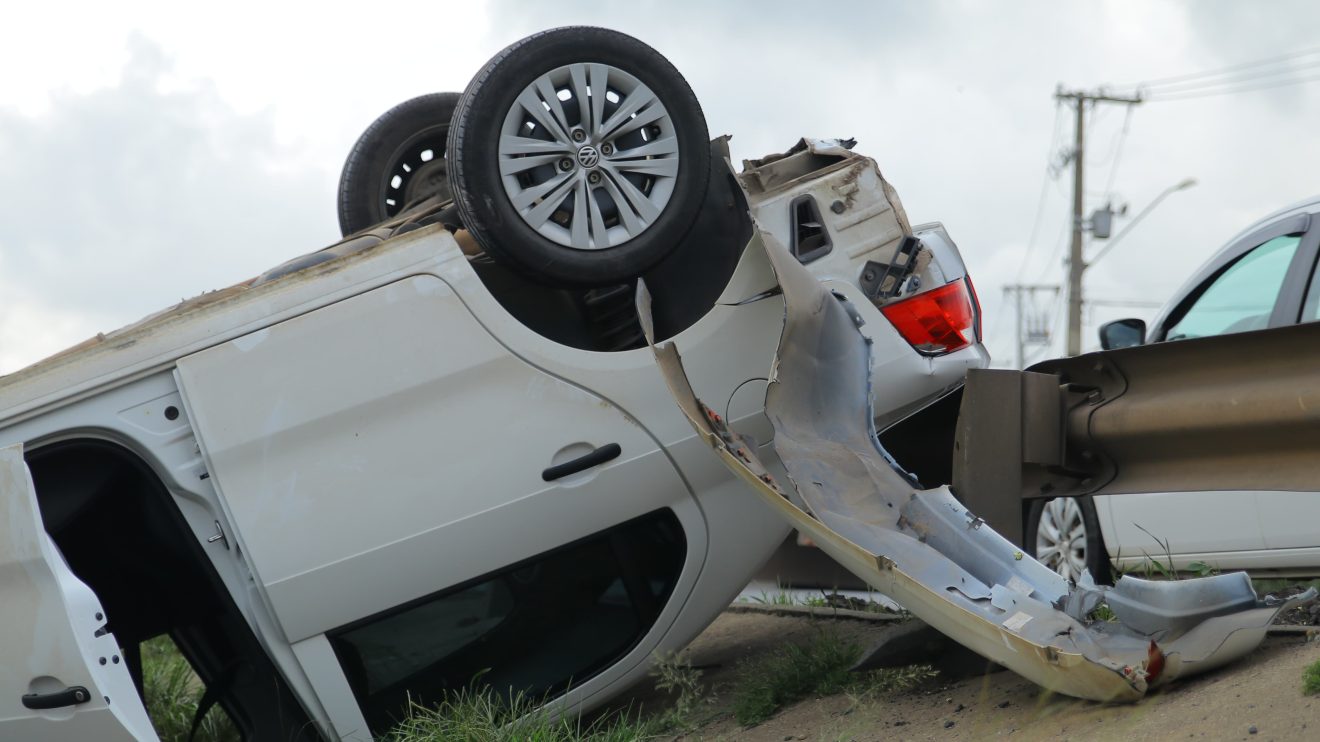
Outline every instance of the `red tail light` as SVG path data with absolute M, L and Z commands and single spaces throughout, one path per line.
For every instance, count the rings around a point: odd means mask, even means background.
M 918 352 L 928 355 L 941 355 L 967 347 L 977 340 L 979 312 L 968 280 L 959 279 L 938 288 L 883 306 L 880 310 L 899 332 Z

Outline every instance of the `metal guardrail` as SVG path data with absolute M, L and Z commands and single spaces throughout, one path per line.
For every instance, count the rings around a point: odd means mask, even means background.
M 1024 371 L 974 370 L 968 373 L 955 440 L 953 490 L 965 505 L 1009 540 L 1020 544 L 1026 503 L 1030 498 L 1249 489 L 1256 490 L 1320 491 L 1320 322 L 1267 330 L 1155 344 L 1042 362 Z

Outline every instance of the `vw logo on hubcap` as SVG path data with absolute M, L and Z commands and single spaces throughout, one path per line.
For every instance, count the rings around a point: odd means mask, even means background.
M 587 145 L 580 148 L 577 153 L 578 160 L 581 166 L 585 168 L 593 168 L 598 164 L 600 157 L 598 150 L 593 145 Z

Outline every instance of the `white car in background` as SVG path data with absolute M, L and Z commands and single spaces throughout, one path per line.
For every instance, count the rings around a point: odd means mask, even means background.
M 1084 567 L 1100 580 L 1111 575 L 1110 562 L 1121 571 L 1142 568 L 1150 558 L 1178 570 L 1247 570 L 1262 576 L 1314 576 L 1320 571 L 1320 493 L 1280 491 L 1218 491 L 1118 495 L 1036 501 L 1029 512 L 1024 547 L 1034 556 L 1066 576 L 1077 577 Z M 1174 296 L 1148 330 L 1142 319 L 1117 320 L 1100 328 L 1101 344 L 1107 349 L 1273 328 L 1320 320 L 1320 198 L 1312 198 L 1270 215 L 1241 232 L 1195 273 Z
M 569 28 L 525 38 L 486 64 L 448 117 L 406 126 L 385 117 L 364 135 L 345 170 L 340 207 L 367 202 L 367 223 L 345 221 L 346 239 L 239 285 L 200 296 L 0 379 L 0 626 L 0 740 L 154 739 L 142 700 L 141 643 L 168 634 L 245 739 L 367 739 L 382 735 L 417 702 L 427 703 L 473 681 L 561 700 L 569 711 L 597 705 L 645 674 L 652 653 L 684 646 L 724 609 L 788 531 L 784 521 L 719 463 L 676 407 L 637 326 L 632 283 L 641 275 L 652 295 L 656 333 L 682 344 L 692 381 L 734 427 L 759 439 L 763 458 L 775 460 L 763 407 L 766 379 L 784 323 L 784 305 L 762 249 L 744 249 L 759 225 L 860 311 L 876 368 L 875 407 L 881 426 L 960 388 L 966 369 L 986 366 L 974 293 L 956 247 L 938 224 L 913 229 L 874 162 L 836 141 L 809 141 L 732 173 L 724 140 L 708 141 L 702 113 L 677 70 L 637 40 L 601 29 Z

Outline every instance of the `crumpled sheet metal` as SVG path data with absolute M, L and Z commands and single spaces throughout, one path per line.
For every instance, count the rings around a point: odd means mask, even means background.
M 784 292 L 786 322 L 767 390 L 766 411 L 775 428 L 774 445 L 791 479 L 777 482 L 757 456 L 755 443 L 738 435 L 692 390 L 675 343 L 651 344 L 663 376 L 686 418 L 728 467 L 760 493 L 765 501 L 843 566 L 941 632 L 1050 690 L 1098 701 L 1133 701 L 1158 684 L 1231 661 L 1255 649 L 1278 611 L 1315 597 L 1314 590 L 1288 601 L 1258 600 L 1248 578 L 1241 573 L 1174 582 L 1150 582 L 1124 576 L 1114 588 L 1093 585 L 1087 575 L 1080 585 L 1071 584 L 1015 547 L 963 507 L 946 487 L 923 490 L 879 447 L 869 406 L 870 346 L 857 328 L 862 320 L 843 298 L 830 293 L 768 233 L 757 232 L 748 250 L 764 250 Z M 649 338 L 649 294 L 639 284 L 637 305 Z M 1103 600 L 1119 618 L 1117 622 L 1096 621 L 1089 615 Z

